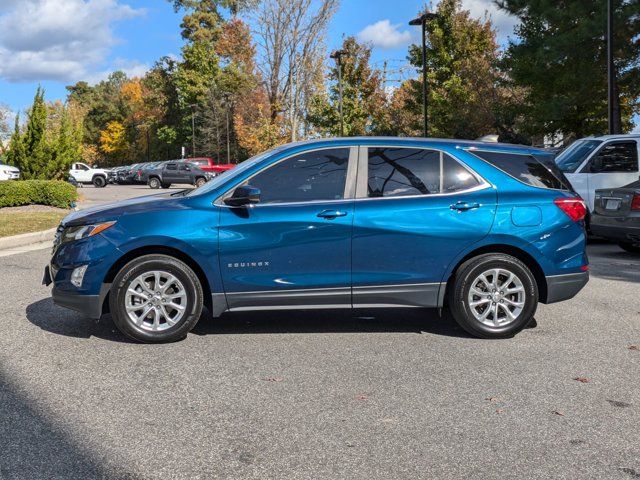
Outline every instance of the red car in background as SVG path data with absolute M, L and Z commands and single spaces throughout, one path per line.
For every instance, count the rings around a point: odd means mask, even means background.
M 217 164 L 213 158 L 207 157 L 196 157 L 192 158 L 186 158 L 182 160 L 196 165 L 204 171 L 214 173 L 218 175 L 233 168 L 236 164 Z

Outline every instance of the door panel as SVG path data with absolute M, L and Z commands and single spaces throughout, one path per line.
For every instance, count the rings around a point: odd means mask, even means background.
M 382 155 L 373 154 L 370 168 L 361 160 L 359 170 L 368 170 L 367 198 L 357 199 L 355 205 L 352 256 L 353 307 L 381 305 L 437 306 L 438 294 L 444 274 L 451 261 L 465 248 L 487 235 L 492 225 L 496 208 L 496 192 L 482 181 L 466 176 L 464 166 L 454 180 L 446 180 L 451 176 L 443 166 L 443 159 L 456 163 L 452 158 L 440 155 L 440 176 L 419 165 L 419 161 L 437 162 L 428 155 L 410 162 L 404 161 L 411 156 L 396 152 L 394 158 L 388 160 L 394 167 L 393 172 L 380 168 Z M 390 196 L 375 198 L 370 195 L 386 195 L 383 190 L 388 188 Z M 457 189 L 464 190 L 458 193 L 447 193 Z M 410 196 L 392 196 L 405 193 Z
M 260 203 L 254 206 L 239 208 L 220 206 L 219 239 L 220 266 L 228 304 L 231 309 L 322 307 L 351 307 L 351 252 L 353 209 L 353 187 L 358 150 L 344 147 L 304 152 L 279 161 L 242 183 L 260 190 Z
M 351 240 L 353 213 L 353 200 L 305 205 L 269 205 L 243 209 L 221 208 L 219 233 L 221 270 L 228 303 L 231 308 L 265 305 L 334 305 L 350 306 Z M 328 218 L 317 215 L 328 208 L 345 212 L 344 216 Z M 304 294 L 301 289 L 315 289 Z

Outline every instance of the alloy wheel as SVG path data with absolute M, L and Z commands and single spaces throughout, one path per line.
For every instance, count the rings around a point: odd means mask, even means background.
M 468 295 L 468 304 L 472 313 L 476 319 L 485 325 L 492 327 L 502 327 L 514 322 L 522 312 L 525 305 L 525 288 L 519 277 L 508 270 L 500 268 L 493 268 L 482 273 L 472 282 Z

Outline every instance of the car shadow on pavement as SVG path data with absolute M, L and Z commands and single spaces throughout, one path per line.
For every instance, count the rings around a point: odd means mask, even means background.
M 258 311 L 252 312 L 229 312 L 215 319 L 205 314 L 192 333 L 200 335 L 212 335 L 294 333 L 401 333 L 432 334 L 453 337 L 471 337 L 458 326 L 448 313 L 444 312 L 441 317 L 436 309 L 377 309 L 355 310 L 343 309 L 311 310 Z
M 53 302 L 51 298 L 46 298 L 30 304 L 26 308 L 26 317 L 32 324 L 46 331 L 60 335 L 77 338 L 87 338 L 95 337 L 115 342 L 134 343 L 118 331 L 109 316 L 104 316 L 98 321 L 86 317 L 81 314 L 56 306 Z
M 206 309 L 192 333 L 200 335 L 267 334 L 274 333 L 372 333 L 399 332 L 469 338 L 468 334 L 457 325 L 448 312 L 444 311 L 441 317 L 436 309 L 397 309 L 335 310 L 330 309 L 317 311 L 303 310 L 244 312 L 230 312 L 213 319 Z M 46 331 L 60 335 L 77 338 L 87 338 L 95 337 L 110 341 L 130 343 L 129 339 L 119 332 L 108 315 L 103 317 L 98 321 L 89 319 L 78 313 L 56 306 L 49 297 L 27 305 L 26 316 L 29 322 Z

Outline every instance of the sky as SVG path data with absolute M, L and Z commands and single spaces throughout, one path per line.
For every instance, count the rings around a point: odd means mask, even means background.
M 48 100 L 65 99 L 66 93 L 65 87 L 83 79 L 95 84 L 114 70 L 124 70 L 129 76 L 141 75 L 159 58 L 166 55 L 178 56 L 182 45 L 179 26 L 181 15 L 174 12 L 170 1 L 164 0 L 0 0 L 0 102 L 8 105 L 15 112 L 24 110 L 31 104 L 37 85 L 43 85 Z M 419 41 L 419 27 L 408 27 L 408 23 L 424 5 L 425 0 L 343 0 L 329 27 L 327 41 L 330 49 L 338 48 L 344 36 L 353 35 L 373 45 L 372 62 L 381 69 L 387 61 L 388 78 L 391 84 L 413 74 L 406 66 L 407 45 Z M 504 45 L 513 34 L 515 20 L 497 9 L 491 0 L 463 0 L 463 6 L 471 11 L 472 16 L 482 18 L 487 11 L 491 16 L 497 31 L 499 43 Z

